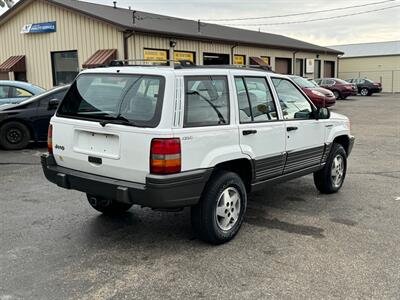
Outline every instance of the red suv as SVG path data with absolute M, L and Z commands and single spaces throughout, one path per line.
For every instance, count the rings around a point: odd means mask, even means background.
M 357 95 L 357 87 L 354 85 L 341 79 L 335 78 L 325 78 L 321 79 L 316 79 L 317 84 L 322 87 L 331 90 L 337 99 L 345 99 L 349 96 L 353 96 Z
M 329 107 L 335 105 L 336 99 L 332 92 L 324 88 L 319 87 L 315 82 L 306 79 L 299 76 L 290 76 L 291 79 L 301 88 L 314 104 L 318 107 Z

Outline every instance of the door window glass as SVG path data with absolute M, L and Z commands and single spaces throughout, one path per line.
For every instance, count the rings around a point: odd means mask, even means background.
M 288 120 L 293 119 L 309 119 L 312 112 L 312 106 L 306 98 L 296 87 L 292 82 L 286 79 L 277 78 L 273 78 L 272 80 L 276 90 L 282 110 L 284 118 Z
M 15 95 L 17 98 L 20 97 L 31 97 L 33 94 L 28 91 L 21 88 L 15 88 Z
M 10 98 L 9 97 L 9 93 L 10 87 L 8 86 L 0 86 L 0 99 Z
M 185 107 L 184 126 L 187 127 L 201 126 L 224 125 L 229 124 L 229 98 L 227 78 L 224 76 L 197 76 L 193 77 L 185 77 Z
M 239 117 L 241 123 L 252 122 L 262 122 L 266 121 L 277 120 L 276 108 L 272 96 L 270 89 L 264 77 L 236 77 L 235 79 L 239 108 Z

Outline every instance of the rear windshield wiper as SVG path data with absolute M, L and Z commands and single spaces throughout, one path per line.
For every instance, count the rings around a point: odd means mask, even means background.
M 226 124 L 226 122 L 222 114 L 214 103 L 212 103 L 209 99 L 202 95 L 197 91 L 194 90 L 194 91 L 187 92 L 187 95 L 196 95 L 198 96 L 209 104 L 213 109 L 216 113 L 219 119 L 219 123 Z
M 104 127 L 108 124 L 115 124 L 131 126 L 144 127 L 139 125 L 129 120 L 124 117 L 119 115 L 110 119 L 103 120 L 99 122 L 102 127 Z

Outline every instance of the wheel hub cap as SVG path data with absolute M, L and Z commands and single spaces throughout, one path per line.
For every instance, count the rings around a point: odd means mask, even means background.
M 19 129 L 15 128 L 11 128 L 7 133 L 6 137 L 8 142 L 12 144 L 16 144 L 20 142 L 22 138 L 22 133 Z
M 332 165 L 331 170 L 331 174 L 332 182 L 333 184 L 336 188 L 340 186 L 343 180 L 344 170 L 344 161 L 342 156 L 338 154 L 334 159 Z
M 237 223 L 239 216 L 241 208 L 240 199 L 240 195 L 237 189 L 233 187 L 228 187 L 223 191 L 218 200 L 216 210 L 216 215 L 217 225 L 223 230 L 229 230 Z

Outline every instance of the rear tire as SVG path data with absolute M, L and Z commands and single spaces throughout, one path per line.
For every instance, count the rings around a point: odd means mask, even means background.
M 370 96 L 371 94 L 368 88 L 362 88 L 360 91 L 361 96 Z
M 342 145 L 334 143 L 331 150 L 324 168 L 314 173 L 314 182 L 317 189 L 322 193 L 329 194 L 338 192 L 342 186 L 346 175 L 347 165 L 347 155 Z
M 245 185 L 240 177 L 236 173 L 225 171 L 219 171 L 210 178 L 203 192 L 199 203 L 191 208 L 191 220 L 193 229 L 199 238 L 212 244 L 221 244 L 229 241 L 237 234 L 242 224 L 247 204 L 247 197 Z
M 118 202 L 100 197 L 87 194 L 87 198 L 89 203 L 94 209 L 107 215 L 117 215 L 121 214 L 125 212 L 131 208 L 133 204 Z
M 17 150 L 25 148 L 29 144 L 30 138 L 30 133 L 28 128 L 23 123 L 16 121 L 12 121 L 4 124 L 0 127 L 0 146 L 7 150 Z

